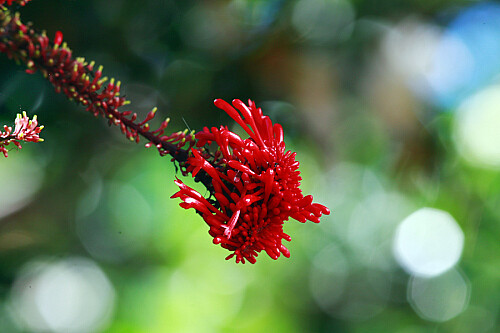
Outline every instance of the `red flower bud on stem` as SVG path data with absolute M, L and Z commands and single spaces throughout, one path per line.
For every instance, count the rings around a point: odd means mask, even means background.
M 148 147 L 154 145 L 162 156 L 170 154 L 181 166 L 184 171 L 189 149 L 195 144 L 193 133 L 183 132 L 178 132 L 168 135 L 163 134 L 170 120 L 163 121 L 158 129 L 152 130 L 147 122 L 153 119 L 156 112 L 156 108 L 149 112 L 144 121 L 136 122 L 138 115 L 129 111 L 121 111 L 121 109 L 130 103 L 120 92 L 121 82 L 111 78 L 108 83 L 108 78 L 102 76 L 102 65 L 96 71 L 94 61 L 88 62 L 82 57 L 73 57 L 73 52 L 63 40 L 63 34 L 58 30 L 52 43 L 44 32 L 40 33 L 33 28 L 31 23 L 23 24 L 18 14 L 13 15 L 3 7 L 0 11 L 0 52 L 5 53 L 8 57 L 25 64 L 27 68 L 26 72 L 32 74 L 38 71 L 51 82 L 57 92 L 65 94 L 68 98 L 83 106 L 96 117 L 100 115 L 107 119 L 109 124 L 118 126 L 127 138 L 132 141 L 139 142 L 141 136 L 149 140 Z

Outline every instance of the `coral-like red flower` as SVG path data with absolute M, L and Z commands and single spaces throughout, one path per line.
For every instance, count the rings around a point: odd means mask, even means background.
M 289 258 L 290 253 L 282 243 L 283 239 L 290 241 L 290 236 L 283 232 L 283 223 L 291 217 L 301 222 L 311 221 L 318 223 L 322 214 L 330 214 L 327 207 L 312 202 L 312 195 L 304 196 L 299 187 L 301 178 L 294 152 L 287 151 L 283 139 L 283 128 L 278 124 L 273 124 L 251 100 L 248 106 L 238 100 L 233 101 L 234 108 L 223 100 L 216 100 L 214 104 L 229 114 L 248 134 L 249 138 L 243 139 L 223 126 L 219 128 L 205 128 L 199 133 L 184 131 L 166 135 L 165 131 L 169 122 L 168 118 L 154 131 L 148 123 L 155 117 L 156 108 L 152 110 L 139 122 L 137 114 L 123 109 L 129 102 L 120 91 L 120 81 L 103 77 L 103 68 L 80 57 L 75 57 L 59 31 L 51 41 L 45 32 L 36 31 L 31 23 L 23 24 L 18 13 L 13 14 L 1 4 L 24 4 L 28 0 L 0 0 L 0 52 L 26 66 L 26 72 L 31 74 L 39 72 L 50 81 L 56 90 L 87 109 L 92 114 L 105 117 L 111 125 L 119 126 L 128 139 L 139 142 L 139 135 L 148 141 L 146 147 L 156 147 L 162 156 L 169 154 L 178 165 L 183 175 L 191 174 L 208 189 L 210 197 L 206 198 L 180 181 L 175 182 L 181 189 L 172 197 L 181 197 L 181 207 L 195 209 L 210 227 L 209 233 L 214 237 L 214 242 L 233 252 L 226 259 L 235 257 L 237 262 L 255 262 L 259 252 L 263 250 L 275 260 L 282 254 Z M 23 116 L 13 133 L 8 126 L 0 139 L 1 150 L 6 156 L 5 143 L 40 140 L 37 135 L 41 129 L 37 127 L 36 118 L 31 123 Z M 219 146 L 212 152 L 208 147 L 213 144 Z
M 8 157 L 8 152 L 6 148 L 10 143 L 15 144 L 18 148 L 22 148 L 20 142 L 40 142 L 44 140 L 38 136 L 44 126 L 38 126 L 37 116 L 35 115 L 31 121 L 25 112 L 22 114 L 18 114 L 15 123 L 15 127 L 13 131 L 12 127 L 4 126 L 4 129 L 3 133 L 0 129 L 0 151 L 5 155 L 3 156 Z
M 290 217 L 301 222 L 311 221 L 319 224 L 321 215 L 330 213 L 328 208 L 320 204 L 314 203 L 311 195 L 304 196 L 299 188 L 300 182 L 299 162 L 295 160 L 296 153 L 286 151 L 282 126 L 272 123 L 269 117 L 263 115 L 262 110 L 249 100 L 248 106 L 239 100 L 233 100 L 233 106 L 218 98 L 214 104 L 223 110 L 249 134 L 249 139 L 243 139 L 223 126 L 209 129 L 205 127 L 202 131 L 196 134 L 197 146 L 191 150 L 192 155 L 188 160 L 188 169 L 195 177 L 202 169 L 212 180 L 211 198 L 205 198 L 199 193 L 179 180 L 174 181 L 181 189 L 171 197 L 179 197 L 183 202 L 179 205 L 185 209 L 194 208 L 210 227 L 209 234 L 214 237 L 214 243 L 234 252 L 225 259 L 236 257 L 236 262 L 246 262 L 255 263 L 259 252 L 263 250 L 272 258 L 276 259 L 282 254 L 289 258 L 290 252 L 282 243 L 283 239 L 290 241 L 290 236 L 283 232 L 283 225 Z M 207 147 L 213 142 L 218 146 L 216 154 L 211 154 Z

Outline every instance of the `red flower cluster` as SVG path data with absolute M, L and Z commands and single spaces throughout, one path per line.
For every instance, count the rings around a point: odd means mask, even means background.
M 312 203 L 313 197 L 309 195 L 304 197 L 299 187 L 301 178 L 298 170 L 299 162 L 295 160 L 296 153 L 286 151 L 282 127 L 278 124 L 273 125 L 269 117 L 263 115 L 262 111 L 250 100 L 248 106 L 238 99 L 233 101 L 234 108 L 223 100 L 217 99 L 214 104 L 223 110 L 248 133 L 249 138 L 244 140 L 224 126 L 204 130 L 196 134 L 197 149 L 192 149 L 193 156 L 188 159 L 188 169 L 195 176 L 202 169 L 212 180 L 214 200 L 206 199 L 199 193 L 178 180 L 175 181 L 181 190 L 171 197 L 178 197 L 183 201 L 180 206 L 187 209 L 194 208 L 210 227 L 209 234 L 214 237 L 214 243 L 234 252 L 225 259 L 236 257 L 236 262 L 246 262 L 255 263 L 258 252 L 264 250 L 271 258 L 276 259 L 282 254 L 289 258 L 290 253 L 282 243 L 283 239 L 290 241 L 290 236 L 283 232 L 283 223 L 291 217 L 301 222 L 311 221 L 318 224 L 321 215 L 330 213 L 328 208 L 320 204 Z M 219 149 L 212 156 L 204 146 L 216 142 Z
M 38 126 L 37 116 L 35 115 L 32 120 L 29 119 L 25 112 L 24 111 L 22 115 L 18 113 L 15 123 L 15 127 L 13 131 L 12 127 L 4 126 L 4 130 L 3 133 L 0 129 L 0 151 L 5 155 L 3 156 L 8 157 L 8 152 L 6 148 L 10 143 L 14 143 L 17 147 L 21 149 L 22 147 L 20 143 L 21 141 L 30 142 L 40 142 L 44 140 L 38 136 L 44 126 Z
M 290 253 L 282 243 L 283 239 L 290 241 L 290 236 L 283 232 L 283 225 L 290 217 L 301 222 L 311 221 L 318 223 L 322 215 L 331 213 L 326 206 L 312 202 L 312 195 L 304 196 L 299 187 L 301 178 L 294 152 L 286 151 L 282 127 L 278 124 L 273 124 L 251 100 L 248 106 L 239 100 L 233 101 L 234 108 L 223 100 L 216 100 L 215 105 L 222 109 L 248 133 L 249 138 L 243 139 L 223 126 L 204 130 L 196 134 L 186 131 L 163 135 L 170 119 L 162 122 L 157 130 L 151 130 L 148 123 L 155 116 L 156 108 L 149 112 L 143 121 L 137 120 L 137 114 L 119 109 L 129 103 L 120 93 L 120 83 L 102 76 L 102 65 L 96 69 L 94 62 L 88 62 L 83 58 L 74 58 L 72 52 L 64 42 L 62 32 L 57 32 L 52 43 L 44 32 L 38 32 L 29 24 L 23 24 L 18 14 L 12 15 L 2 4 L 6 2 L 0 0 L 0 52 L 17 61 L 26 65 L 28 73 L 41 72 L 53 85 L 55 89 L 83 106 L 95 116 L 102 115 L 112 124 L 117 125 L 130 140 L 139 142 L 139 134 L 148 140 L 146 147 L 155 146 L 162 156 L 168 154 L 179 163 L 183 175 L 190 173 L 207 188 L 211 196 L 206 198 L 180 181 L 175 182 L 181 189 L 173 196 L 182 199 L 181 207 L 195 209 L 210 227 L 209 234 L 214 238 L 214 242 L 233 252 L 226 259 L 235 258 L 237 263 L 248 261 L 254 264 L 259 252 L 264 251 L 275 260 L 282 254 L 289 258 Z M 36 119 L 30 122 L 25 115 L 17 122 L 14 132 L 7 126 L 5 133 L 0 132 L 0 148 L 9 142 L 41 140 L 37 137 L 42 127 L 37 127 Z M 212 153 L 208 147 L 214 143 L 218 148 Z M 23 4 L 28 1 L 7 1 L 8 4 L 16 3 Z
M 194 133 L 178 132 L 168 135 L 163 134 L 170 120 L 163 121 L 157 130 L 151 130 L 148 122 L 155 116 L 156 108 L 149 112 L 143 121 L 136 122 L 138 115 L 129 111 L 118 111 L 119 108 L 130 103 L 120 92 L 121 82 L 102 76 L 103 67 L 99 66 L 96 71 L 94 61 L 88 62 L 82 57 L 74 58 L 71 50 L 63 40 L 63 34 L 58 30 L 52 43 L 44 32 L 40 33 L 33 29 L 30 24 L 23 24 L 18 15 L 11 15 L 8 10 L 2 9 L 0 13 L 0 52 L 6 53 L 8 57 L 26 64 L 27 68 L 26 72 L 31 74 L 40 71 L 52 84 L 57 92 L 62 92 L 70 99 L 82 105 L 95 116 L 101 115 L 107 119 L 109 123 L 120 127 L 122 131 L 130 140 L 139 142 L 139 134 L 149 141 L 148 146 L 155 145 L 162 156 L 168 154 L 180 162 L 185 162 L 187 155 L 186 151 L 178 149 L 188 145 L 188 149 L 194 145 Z

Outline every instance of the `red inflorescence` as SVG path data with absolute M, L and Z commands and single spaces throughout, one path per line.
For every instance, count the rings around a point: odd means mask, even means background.
M 206 199 L 199 193 L 178 180 L 175 181 L 181 190 L 171 197 L 179 197 L 183 202 L 179 205 L 185 209 L 194 208 L 210 227 L 209 234 L 214 237 L 214 243 L 234 252 L 225 259 L 235 257 L 237 263 L 247 260 L 251 263 L 255 263 L 258 253 L 263 250 L 272 258 L 276 259 L 282 254 L 287 257 L 291 256 L 288 249 L 281 243 L 283 239 L 290 241 L 290 236 L 283 232 L 283 223 L 291 217 L 301 222 L 311 221 L 318 223 L 322 214 L 330 214 L 329 208 L 313 202 L 312 195 L 304 196 L 299 187 L 301 179 L 298 169 L 300 163 L 294 159 L 296 154 L 286 150 L 282 127 L 278 124 L 273 125 L 269 117 L 263 115 L 262 111 L 250 100 L 248 106 L 239 100 L 233 100 L 233 106 L 218 98 L 214 104 L 224 111 L 248 133 L 249 138 L 244 140 L 226 127 L 205 129 L 196 134 L 197 146 L 191 150 L 192 155 L 188 160 L 188 170 L 195 176 L 202 169 L 212 180 L 214 199 Z M 219 146 L 218 154 L 211 155 L 204 146 L 214 142 Z
M 3 133 L 0 129 L 0 152 L 2 152 L 6 158 L 8 156 L 8 152 L 6 148 L 10 143 L 15 144 L 18 148 L 22 148 L 20 143 L 21 141 L 30 142 L 40 142 L 44 140 L 39 137 L 39 134 L 43 128 L 43 126 L 38 126 L 36 114 L 31 121 L 24 111 L 23 114 L 18 114 L 15 123 L 15 127 L 13 131 L 12 127 L 4 126 L 4 130 Z
M 156 108 L 150 111 L 142 121 L 137 120 L 137 114 L 130 111 L 121 111 L 121 107 L 129 103 L 120 92 L 120 83 L 102 76 L 102 66 L 95 68 L 94 62 L 88 62 L 83 58 L 74 58 L 61 33 L 57 31 L 52 42 L 44 32 L 38 32 L 29 24 L 23 24 L 18 14 L 12 15 L 3 5 L 5 1 L 0 0 L 0 52 L 17 61 L 26 65 L 28 73 L 41 72 L 53 85 L 55 89 L 83 106 L 95 116 L 101 115 L 108 119 L 109 124 L 117 125 L 129 139 L 139 142 L 139 134 L 148 140 L 147 147 L 155 146 L 162 155 L 170 154 L 179 164 L 183 175 L 192 174 L 196 181 L 202 182 L 211 194 L 210 198 L 206 198 L 177 179 L 176 183 L 180 189 L 173 197 L 179 197 L 183 208 L 194 208 L 210 227 L 209 232 L 215 243 L 233 252 L 226 259 L 235 258 L 237 263 L 248 261 L 254 264 L 259 252 L 264 251 L 275 260 L 282 254 L 289 258 L 290 253 L 282 243 L 283 239 L 290 241 L 290 236 L 283 232 L 283 225 L 290 217 L 301 222 L 311 221 L 318 223 L 322 214 L 330 214 L 328 208 L 320 204 L 314 203 L 311 195 L 303 196 L 299 187 L 301 178 L 294 152 L 287 151 L 283 139 L 283 128 L 278 124 L 273 124 L 251 100 L 248 106 L 239 100 L 234 100 L 232 106 L 222 100 L 216 100 L 215 105 L 223 110 L 248 133 L 249 138 L 243 139 L 223 126 L 219 128 L 205 128 L 197 134 L 187 131 L 164 135 L 170 119 L 164 120 L 156 130 L 151 130 L 148 123 L 155 116 Z M 0 148 L 8 142 L 29 141 L 40 141 L 38 134 L 42 128 L 37 126 L 36 119 L 30 122 L 25 115 L 16 122 L 16 130 L 6 127 L 4 132 L 0 132 Z M 23 4 L 28 1 L 7 0 L 7 4 Z M 208 148 L 212 143 L 218 146 L 215 152 Z M 7 151 L 3 148 L 2 152 L 6 155 Z

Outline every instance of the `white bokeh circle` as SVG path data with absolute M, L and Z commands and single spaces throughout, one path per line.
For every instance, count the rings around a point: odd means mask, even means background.
M 448 213 L 444 211 L 432 208 L 423 208 L 413 213 L 401 222 L 396 231 L 393 244 L 393 253 L 398 263 L 410 274 L 418 276 L 429 277 L 440 275 L 454 266 L 460 258 L 463 249 L 464 241 L 464 234 L 455 219 Z
M 18 154 L 14 151 L 11 151 L 7 160 L 0 163 L 0 188 L 3 189 L 0 193 L 0 218 L 13 213 L 30 203 L 34 195 L 42 183 L 43 177 L 43 168 L 40 167 L 40 163 L 28 154 Z
M 112 316 L 114 307 L 115 293 L 113 286 L 103 271 L 91 260 L 84 258 L 69 258 L 64 260 L 54 261 L 34 261 L 29 263 L 22 269 L 11 290 L 11 303 L 14 315 L 22 327 L 27 329 L 31 332 L 82 333 L 99 331 L 107 326 Z
M 454 132 L 455 143 L 460 154 L 469 162 L 476 165 L 495 169 L 500 167 L 500 85 L 496 85 L 485 89 L 474 95 L 463 102 L 458 109 L 455 121 Z
M 422 318 L 429 321 L 442 322 L 449 320 L 455 317 L 465 310 L 468 305 L 470 293 L 470 284 L 463 274 L 455 269 L 453 269 L 443 274 L 434 278 L 412 277 L 408 284 L 408 301 L 417 314 Z

